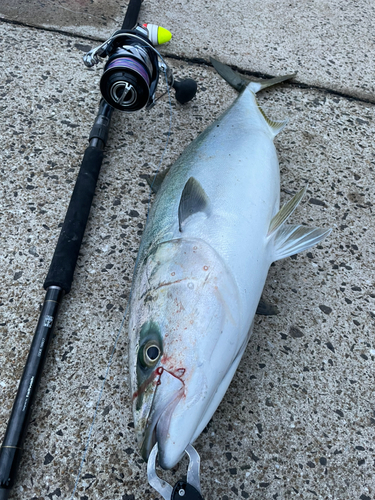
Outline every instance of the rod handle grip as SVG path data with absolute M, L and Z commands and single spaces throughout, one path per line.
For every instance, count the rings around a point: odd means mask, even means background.
M 77 179 L 65 218 L 50 266 L 46 279 L 44 283 L 44 288 L 47 289 L 51 286 L 57 286 L 63 289 L 65 293 L 69 293 L 72 284 L 74 272 L 86 226 L 104 154 L 102 148 L 89 146 L 85 152 Z
M 124 20 L 122 27 L 122 29 L 126 29 L 129 30 L 134 29 L 137 23 L 140 10 L 141 4 L 143 0 L 130 0 Z

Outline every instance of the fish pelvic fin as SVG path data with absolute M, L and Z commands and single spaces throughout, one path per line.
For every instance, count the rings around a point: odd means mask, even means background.
M 289 225 L 287 224 L 278 230 L 274 242 L 274 261 L 282 259 L 301 252 L 321 242 L 331 232 L 331 228 L 328 229 L 309 227 L 302 225 Z
M 274 261 L 282 259 L 301 252 L 309 248 L 323 240 L 332 230 L 312 227 L 308 227 L 303 225 L 292 225 L 286 224 L 286 221 L 298 206 L 307 190 L 307 185 L 302 190 L 297 193 L 289 202 L 285 204 L 275 216 L 271 220 L 268 233 L 268 237 L 273 239 L 273 244 L 274 248 L 272 261 Z
M 182 192 L 180 200 L 178 212 L 179 224 L 179 230 L 182 232 L 187 219 L 192 215 L 199 212 L 204 212 L 209 215 L 209 201 L 208 197 L 200 183 L 193 177 L 190 177 L 186 183 Z
M 286 203 L 272 219 L 270 223 L 268 232 L 268 236 L 270 236 L 284 224 L 289 217 L 295 210 L 299 204 L 306 192 L 308 186 L 306 185 L 303 189 L 298 192 L 290 201 Z
M 154 175 L 148 175 L 146 176 L 146 180 L 151 189 L 151 191 L 155 194 L 159 191 L 164 180 L 170 169 L 170 166 Z

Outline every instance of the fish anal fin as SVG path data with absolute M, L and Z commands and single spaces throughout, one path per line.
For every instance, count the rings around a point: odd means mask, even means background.
M 277 306 L 274 305 L 265 300 L 266 299 L 261 298 L 258 305 L 256 312 L 256 314 L 261 315 L 268 316 L 280 314 L 278 309 Z
M 279 260 L 301 252 L 321 242 L 326 236 L 330 234 L 331 229 L 325 229 L 305 226 L 303 225 L 291 225 L 285 224 L 276 231 L 274 239 L 274 248 L 273 261 Z
M 194 177 L 190 177 L 186 183 L 182 192 L 178 210 L 179 226 L 180 233 L 182 232 L 185 221 L 191 216 L 196 213 L 201 212 L 209 213 L 209 200 L 204 190 L 199 182 Z

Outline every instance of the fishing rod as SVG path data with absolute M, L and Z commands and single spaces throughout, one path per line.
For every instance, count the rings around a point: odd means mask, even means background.
M 89 145 L 85 151 L 79 172 L 47 276 L 43 286 L 46 291 L 45 298 L 9 419 L 0 451 L 0 500 L 6 500 L 15 482 L 33 404 L 41 377 L 48 350 L 57 321 L 60 304 L 64 296 L 70 292 L 74 273 L 92 202 L 104 154 L 104 149 L 107 141 L 112 113 L 114 109 L 130 113 L 144 108 L 149 109 L 155 104 L 155 94 L 161 70 L 165 73 L 168 86 L 172 86 L 176 92 L 176 98 L 182 105 L 192 99 L 196 93 L 197 85 L 193 79 L 175 81 L 172 72 L 154 46 L 166 42 L 171 38 L 171 34 L 163 28 L 151 24 L 138 26 L 137 22 L 142 0 L 130 0 L 121 29 L 117 31 L 103 44 L 85 55 L 84 62 L 89 67 L 98 63 L 101 58 L 108 57 L 100 83 L 102 95 L 98 112 L 89 136 Z

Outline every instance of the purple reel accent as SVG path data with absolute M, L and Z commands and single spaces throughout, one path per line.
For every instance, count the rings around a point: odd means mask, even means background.
M 135 60 L 131 58 L 127 57 L 119 57 L 110 62 L 107 67 L 106 71 L 116 68 L 124 68 L 129 69 L 135 72 L 141 76 L 145 81 L 148 87 L 150 86 L 150 78 L 147 71 L 144 66 Z

